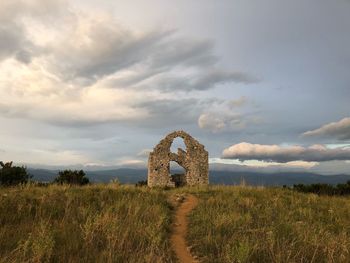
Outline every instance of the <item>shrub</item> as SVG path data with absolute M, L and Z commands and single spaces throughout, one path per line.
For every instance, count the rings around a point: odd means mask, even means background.
M 27 183 L 28 181 L 31 177 L 27 172 L 27 171 L 25 167 L 12 166 L 12 162 L 7 163 L 5 164 L 2 162 L 0 162 L 1 169 L 0 170 L 0 185 L 5 185 L 5 186 L 21 184 L 22 183 Z
M 138 181 L 135 185 L 137 187 L 147 186 L 147 180 L 140 180 L 142 181 Z
M 58 177 L 55 178 L 54 182 L 60 184 L 67 184 L 84 185 L 89 183 L 89 179 L 85 176 L 85 172 L 82 170 L 79 171 L 75 170 L 74 171 L 70 170 L 63 170 L 65 171 L 61 171 L 58 173 Z
M 350 195 L 350 181 L 346 182 L 348 183 L 343 184 L 339 184 L 335 186 L 327 184 L 313 184 L 309 185 L 299 184 L 293 186 L 293 190 L 294 190 L 305 193 L 312 193 L 320 195 Z
M 120 186 L 121 184 L 118 178 L 115 178 L 110 180 L 110 184 L 117 185 L 115 186 Z

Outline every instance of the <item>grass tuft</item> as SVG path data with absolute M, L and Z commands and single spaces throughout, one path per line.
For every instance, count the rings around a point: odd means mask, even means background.
M 350 198 L 317 196 L 313 194 L 302 194 L 292 191 L 274 188 L 257 188 L 239 186 L 235 187 L 213 187 L 206 192 L 196 191 L 201 201 L 197 208 L 191 213 L 188 238 L 196 255 L 200 256 L 203 262 L 348 262 L 350 255 Z
M 71 186 L 27 187 L 4 188 L 0 189 L 0 252 L 1 262 L 127 262 L 172 262 L 174 258 L 168 240 L 171 217 L 171 210 L 164 192 L 126 186 L 112 185 L 98 185 L 79 187 Z

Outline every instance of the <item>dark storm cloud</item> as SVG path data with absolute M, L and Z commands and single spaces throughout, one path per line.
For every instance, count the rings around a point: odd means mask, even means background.
M 151 44 L 154 45 L 143 53 L 140 59 L 134 62 L 145 66 L 135 74 L 131 76 L 120 78 L 114 81 L 114 86 L 125 88 L 152 89 L 156 89 L 164 92 L 206 90 L 216 87 L 218 84 L 233 83 L 253 84 L 259 81 L 257 78 L 246 73 L 240 72 L 234 72 L 221 69 L 216 66 L 218 59 L 214 54 L 213 43 L 207 40 L 200 41 L 191 39 L 184 39 L 176 37 L 172 31 L 167 34 L 162 35 Z M 179 71 L 187 71 L 190 73 L 179 73 Z
M 0 3 L 0 61 L 12 57 L 23 63 L 27 64 L 31 62 L 33 56 L 40 55 L 42 47 L 29 40 L 26 30 L 26 26 L 23 20 L 24 17 L 31 17 L 39 20 L 45 17 L 55 16 L 61 13 L 65 10 L 67 10 L 66 1 L 62 0 L 49 0 L 45 1 L 39 0 L 26 1 L 15 0 L 11 1 L 4 1 Z
M 99 32 L 106 30 L 112 32 L 96 37 L 92 31 L 90 38 L 93 44 L 93 49 L 89 43 L 89 49 L 77 56 L 84 56 L 89 59 L 80 60 L 76 58 L 68 56 L 60 59 L 65 62 L 66 67 L 65 71 L 69 72 L 70 77 L 98 78 L 124 70 L 129 70 L 134 71 L 133 75 L 119 78 L 113 82 L 112 87 L 126 88 L 151 89 L 155 89 L 166 92 L 201 90 L 207 90 L 215 87 L 219 84 L 231 83 L 238 83 L 249 84 L 258 82 L 259 80 L 253 76 L 242 72 L 234 72 L 220 69 L 216 65 L 218 59 L 214 54 L 212 41 L 202 41 L 178 38 L 174 32 L 152 32 L 145 35 L 140 38 L 134 35 L 130 32 L 123 31 L 117 25 L 110 28 L 105 28 L 102 24 L 99 30 L 95 30 Z M 75 64 L 75 61 L 83 61 L 83 64 Z M 102 44 L 100 43 L 108 43 L 108 45 Z M 179 72 L 189 72 L 185 74 Z
M 342 160 L 350 160 L 350 148 L 344 148 L 330 149 L 325 147 L 321 145 L 314 145 L 309 147 L 293 146 L 285 147 L 281 147 L 277 145 L 268 145 L 252 144 L 243 142 L 238 144 L 233 145 L 223 150 L 222 157 L 226 159 L 238 159 L 242 161 L 249 160 L 257 160 L 271 162 L 278 162 L 282 163 L 294 161 L 321 162 L 327 161 Z
M 66 77 L 75 78 L 80 77 L 97 80 L 102 77 L 130 67 L 145 60 L 158 46 L 158 42 L 168 34 L 166 33 L 153 32 L 140 37 L 135 36 L 130 32 L 125 31 L 117 25 L 113 27 L 102 24 L 98 25 L 94 25 L 88 35 L 91 42 L 87 45 L 82 47 L 71 47 L 79 49 L 76 53 L 72 53 L 61 52 L 57 55 L 56 60 L 64 60 L 60 69 Z
M 22 50 L 18 52 L 17 52 L 15 57 L 16 57 L 17 60 L 25 64 L 29 64 L 30 63 L 32 59 L 32 55 L 31 52 Z
M 200 78 L 193 84 L 193 88 L 199 90 L 204 90 L 209 89 L 209 88 L 218 84 L 233 82 L 237 83 L 250 84 L 259 82 L 260 81 L 256 78 L 245 73 L 239 72 L 229 72 L 223 71 L 217 70 L 219 71 L 214 71 L 208 72 Z
M 167 92 L 182 91 L 187 91 L 187 92 L 196 90 L 199 91 L 203 91 L 211 89 L 217 87 L 217 85 L 231 83 L 237 83 L 250 84 L 255 83 L 259 81 L 258 79 L 245 73 L 239 72 L 229 72 L 212 68 L 208 69 L 203 69 L 203 72 L 198 73 L 194 75 L 189 75 L 181 77 L 168 75 L 162 76 L 161 75 L 149 84 L 145 86 L 151 89 L 157 89 L 161 91 Z
M 8 23 L 4 22 L 4 23 L 0 24 L 0 61 L 11 57 L 15 57 L 19 61 L 26 64 L 31 62 L 31 53 L 29 50 L 33 49 L 33 44 L 27 39 L 22 27 L 14 23 L 10 22 Z M 0 22 L 1 23 L 1 19 Z
M 350 119 L 349 117 L 341 120 L 337 122 L 333 122 L 322 126 L 320 128 L 303 133 L 303 136 L 311 137 L 318 136 L 332 137 L 337 139 L 340 140 L 350 140 Z
M 173 99 L 179 91 L 204 91 L 215 88 L 221 84 L 236 83 L 250 84 L 259 80 L 247 74 L 222 68 L 218 64 L 219 58 L 214 51 L 214 44 L 213 40 L 181 37 L 175 30 L 156 30 L 143 32 L 130 30 L 109 15 L 95 16 L 84 15 L 69 7 L 66 1 L 53 0 L 47 1 L 32 0 L 27 2 L 15 1 L 11 4 L 0 4 L 0 18 L 3 23 L 0 26 L 0 33 L 3 40 L 0 44 L 0 59 L 14 58 L 27 66 L 25 75 L 19 71 L 16 81 L 3 77 L 11 96 L 8 100 L 0 104 L 0 114 L 5 117 L 39 121 L 53 125 L 78 129 L 95 126 L 121 125 L 154 128 L 170 125 L 196 125 L 198 117 L 205 108 L 210 107 L 218 101 L 189 96 L 185 99 Z M 34 38 L 31 26 L 23 22 L 27 17 L 40 29 Z M 121 94 L 120 88 L 131 91 L 124 100 Z M 45 38 L 45 32 L 53 35 L 55 40 Z M 160 91 L 162 99 L 156 99 Z M 91 99 L 99 102 L 95 106 Z M 135 100 L 139 93 L 144 95 Z M 106 88 L 115 88 L 107 91 Z
M 9 57 L 13 57 L 26 64 L 31 62 L 33 56 L 40 54 L 47 56 L 48 70 L 57 76 L 63 81 L 79 83 L 83 85 L 89 85 L 107 76 L 124 71 L 133 71 L 134 75 L 119 79 L 114 83 L 120 88 L 135 88 L 157 89 L 167 92 L 178 90 L 190 91 L 195 90 L 207 90 L 215 87 L 219 84 L 223 84 L 232 82 L 248 84 L 257 82 L 256 78 L 245 73 L 223 70 L 217 67 L 218 58 L 214 53 L 214 43 L 209 40 L 199 40 L 177 36 L 175 31 L 154 31 L 142 33 L 135 33 L 125 28 L 108 17 L 101 20 L 85 20 L 70 11 L 65 15 L 61 10 L 60 16 L 52 11 L 55 5 L 62 5 L 58 10 L 66 8 L 68 12 L 68 7 L 62 1 L 51 1 L 47 8 L 53 5 L 46 18 L 55 15 L 58 21 L 70 18 L 66 38 L 47 44 L 44 48 L 36 45 L 28 39 L 25 25 L 21 23 L 13 23 L 10 17 L 2 18 L 3 22 L 0 28 L 0 35 L 2 40 L 0 44 L 0 60 Z M 23 6 L 5 6 L 19 21 L 21 16 L 37 14 L 37 19 L 41 19 L 45 8 L 40 9 L 39 1 L 33 1 L 33 5 Z M 79 27 L 85 24 L 85 32 L 82 36 Z M 178 72 L 190 72 L 185 75 Z
M 165 127 L 168 125 L 174 125 L 172 124 L 181 125 L 191 124 L 195 123 L 197 117 L 200 111 L 204 106 L 196 99 L 192 98 L 190 99 L 160 99 L 147 101 L 134 105 L 135 109 L 136 108 L 142 109 L 148 112 L 148 117 L 143 119 L 139 119 L 137 123 L 138 126 L 152 127 L 154 128 L 161 127 Z
M 161 49 L 155 50 L 152 59 L 152 66 L 158 68 L 178 66 L 190 66 L 197 67 L 208 66 L 214 64 L 218 62 L 218 58 L 213 54 L 214 42 L 207 40 L 200 40 L 188 39 L 172 37 L 170 36 L 161 43 L 160 46 Z
M 218 66 L 219 58 L 214 52 L 214 44 L 213 40 L 180 37 L 175 30 L 155 30 L 141 33 L 128 30 L 120 23 L 108 16 L 97 19 L 85 17 L 69 7 L 66 1 L 53 0 L 47 1 L 35 0 L 23 3 L 15 0 L 12 4 L 2 4 L 0 14 L 1 19 L 0 32 L 0 60 L 10 57 L 14 57 L 19 61 L 26 64 L 30 63 L 34 57 L 41 55 L 46 70 L 57 77 L 63 82 L 80 86 L 90 86 L 107 76 L 114 75 L 114 81 L 110 82 L 110 86 L 116 88 L 135 88 L 159 90 L 163 92 L 188 91 L 198 90 L 203 91 L 214 88 L 221 84 L 234 83 L 250 84 L 259 81 L 255 77 L 242 72 L 223 69 Z M 38 42 L 31 41 L 26 24 L 22 22 L 22 17 L 29 17 L 48 27 L 44 30 L 60 31 L 59 38 L 42 46 L 38 46 Z M 125 76 L 125 72 L 132 73 Z

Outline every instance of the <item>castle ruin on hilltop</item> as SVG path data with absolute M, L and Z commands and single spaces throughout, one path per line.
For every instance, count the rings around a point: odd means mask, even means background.
M 174 131 L 166 136 L 165 138 L 160 141 L 149 155 L 148 168 L 148 187 L 172 187 L 188 185 L 188 186 L 203 185 L 207 185 L 209 181 L 209 176 L 208 153 L 205 149 L 204 146 L 184 131 Z M 171 152 L 170 148 L 175 138 L 180 137 L 183 139 L 186 146 L 186 151 L 180 148 L 178 148 L 177 154 Z M 180 174 L 170 175 L 170 161 L 174 161 L 184 168 L 186 174 Z

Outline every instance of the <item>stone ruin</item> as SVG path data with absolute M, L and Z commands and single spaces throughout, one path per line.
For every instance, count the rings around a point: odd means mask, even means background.
M 175 187 L 187 185 L 189 186 L 202 185 L 207 185 L 209 178 L 208 153 L 205 149 L 204 146 L 184 131 L 175 131 L 169 134 L 156 145 L 152 152 L 149 153 L 148 170 L 148 187 Z M 175 138 L 180 137 L 183 139 L 186 146 L 186 151 L 180 148 L 178 148 L 177 154 L 171 152 L 170 148 Z M 186 174 L 178 174 L 170 175 L 170 161 L 174 161 L 184 168 Z

